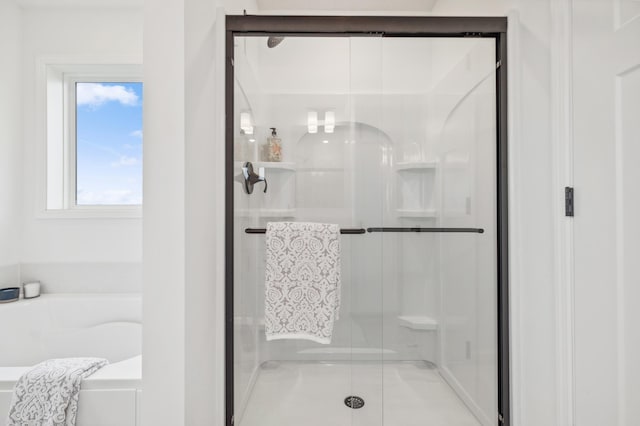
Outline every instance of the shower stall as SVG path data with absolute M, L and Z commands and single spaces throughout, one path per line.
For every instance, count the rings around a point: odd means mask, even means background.
M 506 18 L 228 16 L 227 20 L 226 167 L 226 406 L 227 426 L 356 426 L 492 426 L 509 424 L 506 109 Z M 313 222 L 337 224 L 340 228 L 340 309 L 329 344 L 299 339 L 267 340 L 265 336 L 265 229 L 268 222 Z

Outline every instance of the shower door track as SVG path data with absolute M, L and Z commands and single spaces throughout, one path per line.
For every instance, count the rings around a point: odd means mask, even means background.
M 225 129 L 225 383 L 225 426 L 234 426 L 234 335 L 234 287 L 233 254 L 234 243 L 234 151 L 233 147 L 234 101 L 234 36 L 276 36 L 298 37 L 347 36 L 420 37 L 491 38 L 495 39 L 496 67 L 497 171 L 497 229 L 498 271 L 497 312 L 498 368 L 498 425 L 511 426 L 509 356 L 508 216 L 508 186 L 507 67 L 507 17 L 432 17 L 370 16 L 284 16 L 228 15 L 226 21 L 225 82 L 226 86 L 225 101 L 226 118 Z M 385 228 L 371 228 L 379 232 L 412 232 L 408 231 L 384 231 Z

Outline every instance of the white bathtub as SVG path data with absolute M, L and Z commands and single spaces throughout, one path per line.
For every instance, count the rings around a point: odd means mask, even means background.
M 0 426 L 5 425 L 13 388 L 19 376 L 34 364 L 50 358 L 92 356 L 107 358 L 111 363 L 83 381 L 80 395 L 77 426 L 134 426 L 138 423 L 139 404 L 141 392 L 141 296 L 136 294 L 99 295 L 81 294 L 60 294 L 56 295 L 43 295 L 39 298 L 0 305 L 1 338 L 0 343 Z

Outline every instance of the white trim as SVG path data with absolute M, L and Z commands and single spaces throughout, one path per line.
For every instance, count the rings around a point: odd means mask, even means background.
M 69 166 L 75 163 L 74 156 L 76 150 L 70 149 L 71 134 L 69 129 L 74 128 L 75 108 L 69 104 L 69 83 L 74 77 L 78 80 L 99 78 L 105 81 L 129 81 L 142 82 L 141 59 L 133 56 L 107 57 L 79 56 L 41 56 L 36 58 L 36 116 L 37 136 L 36 161 L 39 166 L 36 171 L 37 177 L 37 184 L 34 216 L 38 219 L 70 219 L 139 218 L 143 215 L 141 205 L 127 206 L 76 206 L 75 201 L 75 189 L 71 191 L 71 182 L 75 182 L 75 168 Z M 47 198 L 49 194 L 48 157 L 49 120 L 50 116 L 48 101 L 49 79 L 55 72 L 64 93 L 60 112 L 54 119 L 62 119 L 64 123 L 60 140 L 64 165 L 59 184 L 61 199 L 55 204 L 61 207 L 49 209 Z
M 551 51 L 551 129 L 553 152 L 553 175 L 551 193 L 555 195 L 553 199 L 554 225 L 554 266 L 556 325 L 556 390 L 557 394 L 556 421 L 558 425 L 573 425 L 575 405 L 574 400 L 574 310 L 573 219 L 565 216 L 565 200 L 564 187 L 573 185 L 573 135 L 572 82 L 572 0 L 555 0 L 550 3 L 552 32 Z
M 216 315 L 215 335 L 217 351 L 216 364 L 216 379 L 217 386 L 215 392 L 216 397 L 214 403 L 217 416 L 215 426 L 222 426 L 226 424 L 225 411 L 226 392 L 225 371 L 225 337 L 226 333 L 225 282 L 225 232 L 226 228 L 225 217 L 225 201 L 216 203 L 215 219 L 216 251 L 215 262 L 216 274 L 215 285 L 216 283 L 215 302 Z M 226 102 L 225 104 L 226 84 L 226 12 L 224 7 L 217 7 L 216 12 L 216 17 L 214 25 L 215 37 L 215 63 L 214 72 L 216 83 L 216 111 L 215 115 L 216 125 L 214 140 L 218 145 L 221 153 L 225 152 Z M 225 155 L 220 154 L 211 160 L 217 174 L 217 178 L 212 184 L 213 193 L 217 200 L 225 200 L 225 188 L 226 176 Z
M 71 209 L 62 209 L 38 211 L 35 216 L 36 219 L 141 219 L 143 214 L 143 210 L 142 206 L 137 205 L 128 207 L 116 206 L 83 206 Z
M 445 382 L 452 388 L 455 393 L 462 401 L 476 418 L 483 426 L 491 426 L 495 424 L 480 407 L 475 401 L 473 397 L 468 393 L 464 386 L 460 384 L 451 371 L 445 367 L 440 367 L 438 371 Z
M 234 416 L 235 424 L 240 424 L 248 406 L 251 397 L 259 376 L 262 364 L 258 364 L 253 370 L 245 390 L 242 394 L 243 394 L 243 398 L 240 402 L 235 409 Z
M 626 329 L 625 316 L 626 312 L 625 293 L 625 261 L 624 198 L 624 147 L 622 113 L 622 78 L 628 70 L 618 74 L 615 78 L 615 177 L 616 249 L 616 268 L 615 279 L 617 315 L 616 320 L 616 337 L 617 343 L 616 347 L 617 357 L 616 373 L 618 398 L 617 405 L 618 418 L 616 424 L 620 426 L 627 426 L 627 402 L 625 386 L 626 382 L 626 356 L 625 333 Z
M 522 261 L 523 245 L 522 231 L 524 226 L 521 209 L 522 203 L 519 183 L 523 180 L 521 176 L 521 166 L 524 162 L 521 158 L 522 124 L 522 69 L 520 16 L 517 11 L 513 10 L 508 13 L 508 89 L 509 106 L 508 111 L 508 136 L 509 140 L 508 155 L 509 167 L 508 171 L 509 223 L 509 305 L 510 345 L 510 393 L 511 425 L 516 426 L 524 425 L 522 412 L 523 402 L 523 379 L 524 371 L 523 358 L 524 354 L 522 336 L 525 330 L 524 322 L 522 317 L 523 313 L 522 291 L 521 286 L 524 281 Z

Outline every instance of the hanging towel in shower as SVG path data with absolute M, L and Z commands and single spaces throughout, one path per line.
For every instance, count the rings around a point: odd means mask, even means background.
M 109 362 L 105 359 L 95 358 L 67 358 L 48 360 L 37 365 L 22 375 L 15 386 L 6 426 L 75 426 L 80 387 L 82 379 L 89 376 Z
M 266 236 L 266 282 L 265 305 L 265 328 L 267 340 L 286 339 L 305 339 L 324 344 L 331 343 L 334 322 L 338 317 L 340 298 L 340 233 L 338 225 L 333 224 L 290 222 L 267 223 Z

